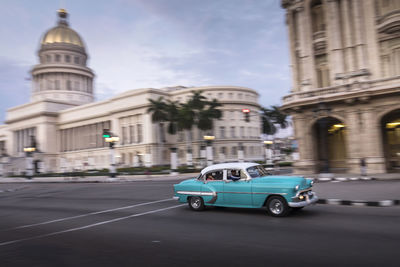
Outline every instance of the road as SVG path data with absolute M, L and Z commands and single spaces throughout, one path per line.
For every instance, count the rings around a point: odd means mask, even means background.
M 267 215 L 264 210 L 221 208 L 211 208 L 201 212 L 191 212 L 187 206 L 171 200 L 173 181 L 153 181 L 149 182 L 75 184 L 64 183 L 44 184 L 0 184 L 0 266 L 210 266 L 395 266 L 399 266 L 397 251 L 400 243 L 400 207 L 366 207 L 319 205 L 308 207 L 285 218 L 274 218 Z M 347 198 L 351 195 L 390 199 L 399 198 L 400 181 L 367 181 L 365 182 L 332 183 L 316 184 L 315 189 L 321 198 L 338 196 Z

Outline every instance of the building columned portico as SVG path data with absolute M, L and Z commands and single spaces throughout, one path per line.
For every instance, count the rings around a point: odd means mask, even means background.
M 69 27 L 67 12 L 62 9 L 58 11 L 58 22 L 56 26 L 45 33 L 41 39 L 38 55 L 39 63 L 32 68 L 32 88 L 31 101 L 26 104 L 8 109 L 6 116 L 6 124 L 0 126 L 0 144 L 2 159 L 6 159 L 6 173 L 21 173 L 26 169 L 24 148 L 31 145 L 32 136 L 38 145 L 34 155 L 35 170 L 43 172 L 58 172 L 87 169 L 101 169 L 110 167 L 110 151 L 102 135 L 104 129 L 108 129 L 120 138 L 115 147 L 118 166 L 123 167 L 166 165 L 170 163 L 170 148 L 175 147 L 179 164 L 186 164 L 188 145 L 187 134 L 179 131 L 176 136 L 171 136 L 157 123 L 152 122 L 148 109 L 150 105 L 149 99 L 158 100 L 161 96 L 165 99 L 182 103 L 189 99 L 193 91 L 201 91 L 208 100 L 217 99 L 221 103 L 222 119 L 214 122 L 213 158 L 215 162 L 237 161 L 241 152 L 247 160 L 264 160 L 263 145 L 260 139 L 261 125 L 259 116 L 251 116 L 249 123 L 243 118 L 242 109 L 246 108 L 251 110 L 252 114 L 258 114 L 260 107 L 258 103 L 258 93 L 252 89 L 236 86 L 170 87 L 158 89 L 146 88 L 130 90 L 103 101 L 94 102 L 93 71 L 87 66 L 88 58 L 87 49 L 80 35 Z M 193 164 L 199 164 L 205 160 L 201 149 L 205 144 L 203 132 L 193 128 L 190 134 L 193 153 Z M 239 143 L 243 149 L 239 152 Z
M 400 1 L 368 0 L 281 0 L 282 7 L 286 9 L 286 20 L 289 31 L 293 87 L 289 95 L 283 97 L 283 109 L 293 117 L 295 136 L 298 141 L 300 158 L 295 165 L 297 173 L 333 172 L 341 172 L 360 173 L 360 166 L 365 163 L 369 173 L 400 172 Z

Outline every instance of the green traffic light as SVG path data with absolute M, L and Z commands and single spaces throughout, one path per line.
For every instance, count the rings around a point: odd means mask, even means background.
M 112 137 L 108 134 L 103 134 L 103 138 L 109 138 Z

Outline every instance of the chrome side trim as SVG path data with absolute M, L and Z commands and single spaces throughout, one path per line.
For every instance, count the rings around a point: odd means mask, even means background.
M 191 191 L 177 191 L 177 194 L 190 195 L 208 196 L 214 196 L 218 193 L 214 192 L 207 192 Z
M 252 192 L 219 192 L 217 193 L 233 194 L 265 194 L 267 195 L 272 194 L 283 195 L 287 195 L 287 193 L 283 193 L 271 192 L 254 192 L 256 193 Z

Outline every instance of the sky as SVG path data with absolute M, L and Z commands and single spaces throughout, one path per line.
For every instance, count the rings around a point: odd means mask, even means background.
M 290 93 L 291 81 L 288 36 L 285 20 L 285 11 L 280 6 L 280 0 L 112 0 L 0 0 L 1 5 L 0 12 L 0 123 L 4 122 L 6 109 L 29 102 L 31 92 L 30 69 L 38 62 L 37 53 L 41 38 L 46 31 L 57 25 L 57 8 L 65 8 L 69 14 L 69 25 L 83 38 L 89 57 L 88 65 L 95 73 L 95 100 L 103 100 L 130 89 L 143 88 L 159 88 L 178 85 L 189 86 L 232 85 L 252 88 L 260 94 L 259 102 L 262 106 L 281 105 L 281 98 Z

